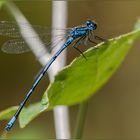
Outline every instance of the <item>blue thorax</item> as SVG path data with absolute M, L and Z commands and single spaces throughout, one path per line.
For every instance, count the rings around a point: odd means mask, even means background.
M 85 26 L 73 28 L 70 32 L 70 36 L 74 38 L 75 39 L 79 37 L 85 36 L 89 34 L 89 33 L 97 28 L 97 24 L 93 21 L 89 20 L 87 22 L 86 20 Z

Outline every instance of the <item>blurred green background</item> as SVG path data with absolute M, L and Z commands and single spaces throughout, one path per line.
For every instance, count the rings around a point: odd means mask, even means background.
M 135 138 L 140 138 L 140 84 L 140 62 L 139 64 L 140 56 L 140 42 L 137 41 L 122 65 L 107 84 L 95 95 L 90 100 L 86 123 L 84 130 L 84 138 L 100 139 Z M 140 1 L 136 0 L 81 0 L 76 1 L 68 1 L 68 27 L 76 26 L 82 24 L 88 19 L 93 19 L 98 23 L 98 27 L 96 34 L 107 39 L 112 38 L 121 34 L 131 31 L 136 21 L 140 16 Z M 41 67 L 41 66 L 30 51 L 29 53 L 18 55 L 10 55 L 0 52 L 0 111 L 14 105 L 18 105 L 31 85 L 34 77 Z M 53 117 L 52 111 L 44 113 L 34 120 L 24 129 L 19 129 L 17 124 L 10 133 L 11 137 L 21 138 L 55 138 Z M 20 1 L 15 1 L 15 3 L 32 24 L 38 24 L 44 26 L 51 26 L 52 3 L 51 1 L 39 0 L 31 1 L 33 0 L 24 0 Z M 33 96 L 28 103 L 31 103 L 40 100 L 45 90 L 49 83 L 48 77 L 46 76 L 38 87 Z M 76 115 L 78 106 L 70 107 L 70 122 L 72 133 L 74 128 Z M 0 10 L 0 20 L 13 20 L 7 10 L 3 6 Z M 68 50 L 67 65 L 78 55 L 73 48 L 69 48 Z M 2 45 L 8 38 L 0 36 L 0 45 Z M 0 123 L 0 132 L 1 132 L 7 122 Z

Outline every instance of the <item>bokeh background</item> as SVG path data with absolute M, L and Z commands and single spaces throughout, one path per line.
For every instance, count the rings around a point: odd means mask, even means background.
M 133 46 L 124 62 L 118 70 L 104 87 L 90 99 L 89 107 L 85 126 L 83 138 L 102 139 L 124 139 L 131 138 L 140 139 L 140 66 L 140 41 L 138 40 Z M 94 19 L 98 24 L 97 34 L 107 39 L 123 34 L 132 30 L 136 21 L 140 16 L 140 1 L 136 0 L 73 0 L 68 2 L 68 27 L 71 27 L 79 25 L 83 23 L 88 19 Z M 41 66 L 30 51 L 30 53 L 15 55 L 10 55 L 0 52 L 0 111 L 14 105 L 18 105 L 31 85 L 34 77 L 41 67 Z M 9 135 L 15 138 L 55 138 L 53 118 L 52 111 L 42 114 L 31 122 L 28 126 L 23 129 L 19 129 L 18 125 L 15 126 Z M 51 26 L 52 2 L 45 0 L 24 0 L 20 1 L 15 1 L 15 3 L 26 17 L 32 24 L 38 24 L 44 26 Z M 28 103 L 31 103 L 40 100 L 46 88 L 49 84 L 48 77 L 46 76 L 38 87 L 35 93 Z M 70 119 L 71 131 L 73 131 L 75 125 L 76 115 L 78 109 L 78 105 L 70 107 Z M 0 10 L 0 20 L 13 20 L 10 14 L 3 6 Z M 73 48 L 69 48 L 67 54 L 67 65 L 78 55 Z M 1 36 L 0 39 L 0 47 L 8 39 Z M 0 123 L 0 134 L 6 122 L 6 121 Z

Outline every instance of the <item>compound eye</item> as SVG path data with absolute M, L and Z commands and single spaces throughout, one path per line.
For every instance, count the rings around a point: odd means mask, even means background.
M 93 26 L 94 28 L 95 30 L 97 28 L 97 24 L 95 22 Z

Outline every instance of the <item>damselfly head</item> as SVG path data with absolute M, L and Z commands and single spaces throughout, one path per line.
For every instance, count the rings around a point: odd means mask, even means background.
M 86 20 L 86 26 L 87 26 L 89 30 L 95 30 L 97 28 L 97 24 L 93 21 L 92 20 L 88 20 L 87 22 Z

